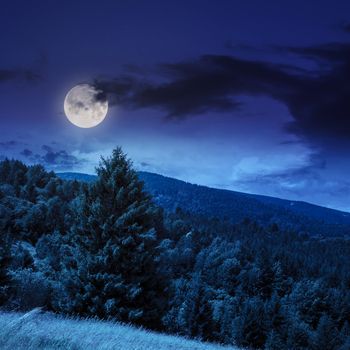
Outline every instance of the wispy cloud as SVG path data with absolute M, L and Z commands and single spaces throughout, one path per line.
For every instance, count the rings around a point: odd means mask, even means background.
M 3 82 L 11 81 L 16 80 L 21 80 L 29 82 L 35 82 L 41 80 L 41 75 L 37 72 L 33 70 L 29 69 L 16 68 L 12 69 L 4 68 L 0 69 L 0 83 Z
M 47 145 L 43 145 L 40 149 L 44 152 L 35 152 L 27 148 L 20 152 L 20 155 L 24 157 L 24 160 L 32 164 L 39 163 L 43 165 L 47 168 L 51 170 L 56 170 L 60 171 L 76 169 L 82 165 L 87 161 L 83 158 L 81 158 L 69 153 L 65 150 L 57 150 Z

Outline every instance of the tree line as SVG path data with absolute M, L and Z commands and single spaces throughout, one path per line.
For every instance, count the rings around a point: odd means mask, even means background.
M 144 189 L 130 161 L 118 147 L 108 159 L 102 159 L 97 171 L 97 180 L 90 183 L 63 180 L 39 165 L 29 167 L 16 160 L 5 160 L 0 163 L 0 303 L 4 309 L 24 310 L 39 306 L 60 313 L 84 316 L 91 316 L 131 323 L 149 328 L 201 339 L 256 349 L 350 349 L 350 273 L 348 267 L 350 242 L 347 238 L 317 239 L 293 230 L 286 230 L 275 224 L 263 226 L 248 218 L 238 224 L 179 208 L 171 213 L 156 206 L 152 198 Z

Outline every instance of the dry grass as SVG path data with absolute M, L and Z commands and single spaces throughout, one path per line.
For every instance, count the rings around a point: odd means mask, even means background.
M 25 314 L 21 313 L 0 313 L 0 349 L 5 350 L 38 350 L 42 349 L 81 350 L 107 350 L 111 349 L 122 350 L 233 350 L 237 350 L 237 348 L 204 343 L 179 337 L 154 333 L 144 330 L 112 322 L 100 321 L 93 319 L 77 319 L 61 317 L 47 313 L 42 313 L 39 309 L 35 309 L 30 312 Z

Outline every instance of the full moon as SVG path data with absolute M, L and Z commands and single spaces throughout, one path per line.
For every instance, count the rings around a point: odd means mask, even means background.
M 104 120 L 108 111 L 108 102 L 105 98 L 104 100 L 98 99 L 98 95 L 102 92 L 90 85 L 86 84 L 81 84 L 72 88 L 67 94 L 64 101 L 64 111 L 69 121 L 73 124 L 81 128 L 91 128 L 96 126 Z

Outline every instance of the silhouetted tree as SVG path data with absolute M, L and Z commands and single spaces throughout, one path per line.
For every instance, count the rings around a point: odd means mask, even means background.
M 65 311 L 87 315 L 97 315 L 101 317 L 111 317 L 121 321 L 141 324 L 156 328 L 164 306 L 162 284 L 157 275 L 156 259 L 157 255 L 157 233 L 155 228 L 160 226 L 155 221 L 159 216 L 150 196 L 143 191 L 143 186 L 132 167 L 132 165 L 120 148 L 113 150 L 112 157 L 102 160 L 100 165 L 97 169 L 98 179 L 83 191 L 80 202 L 76 206 L 76 216 L 77 220 L 71 232 L 71 238 L 75 243 L 72 253 L 72 257 L 66 264 L 64 288 L 66 295 L 64 300 L 59 301 L 58 308 Z

